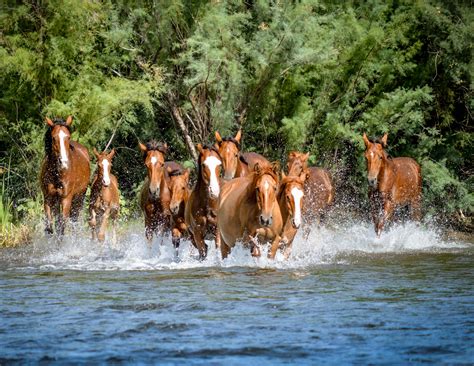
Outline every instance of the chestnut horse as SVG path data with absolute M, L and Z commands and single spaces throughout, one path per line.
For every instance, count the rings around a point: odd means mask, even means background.
M 303 212 L 303 216 L 306 228 L 305 231 L 307 236 L 309 233 L 309 224 L 315 222 L 319 225 L 322 217 L 327 211 L 334 200 L 334 187 L 331 175 L 326 169 L 315 167 L 308 167 L 307 164 L 309 153 L 303 153 L 292 151 L 288 157 L 288 167 L 289 175 L 294 176 L 299 176 L 302 172 L 306 171 L 307 175 L 304 188 L 304 195 L 306 196 L 305 205 Z
M 91 230 L 93 240 L 97 239 L 102 242 L 105 240 L 105 233 L 109 216 L 112 220 L 112 225 L 113 231 L 112 242 L 116 244 L 116 220 L 118 216 L 120 205 L 120 197 L 117 178 L 111 173 L 112 159 L 115 154 L 115 149 L 108 153 L 105 151 L 99 154 L 94 147 L 93 152 L 97 159 L 98 167 L 92 183 L 90 196 L 89 209 L 89 223 Z
M 220 190 L 220 186 L 219 177 L 222 163 L 217 149 L 213 146 L 203 146 L 198 143 L 197 148 L 199 152 L 198 165 L 198 173 L 197 182 L 185 208 L 185 223 L 191 235 L 193 245 L 198 249 L 200 259 L 203 260 L 207 255 L 208 247 L 204 240 L 210 233 L 216 242 L 216 246 L 220 245 L 217 235 L 217 212 Z
M 71 132 L 70 127 L 74 118 L 70 115 L 65 122 L 63 119 L 52 119 L 46 118 L 46 122 L 49 126 L 45 134 L 45 157 L 42 164 L 40 176 L 40 183 L 44 198 L 44 207 L 46 219 L 45 231 L 48 235 L 53 233 L 53 214 L 56 218 L 56 230 L 60 235 L 64 234 L 65 225 L 69 218 L 77 221 L 89 183 L 90 173 L 90 161 L 87 149 L 77 142 L 71 140 Z
M 179 164 L 175 163 L 176 166 L 167 165 L 167 175 L 169 176 L 169 180 L 168 184 L 171 197 L 170 201 L 171 221 L 172 240 L 177 256 L 181 238 L 187 231 L 187 227 L 185 223 L 184 215 L 185 207 L 189 199 L 190 191 L 188 187 L 190 174 L 189 169 L 185 169 Z
M 370 141 L 364 132 L 363 139 L 366 147 L 365 156 L 367 163 L 367 177 L 369 185 L 369 198 L 371 205 L 371 210 L 377 236 L 380 236 L 386 221 L 390 220 L 396 207 L 406 206 L 410 206 L 412 219 L 421 220 L 421 202 L 422 182 L 421 169 L 418 163 L 414 159 L 406 157 L 390 158 L 383 148 L 387 146 L 388 134 L 384 134 L 382 138 L 375 141 Z
M 279 191 L 277 196 L 283 222 L 283 227 L 281 235 L 281 244 L 285 247 L 284 254 L 287 259 L 291 253 L 291 247 L 295 236 L 302 222 L 302 212 L 304 192 L 304 186 L 307 176 L 307 172 L 303 172 L 298 176 L 286 176 L 282 172 L 282 179 L 280 185 Z
M 164 171 L 165 157 L 168 148 L 166 143 L 159 143 L 155 141 L 149 141 L 146 145 L 139 143 L 140 150 L 143 152 L 144 163 L 147 169 L 147 177 L 144 182 L 140 196 L 140 204 L 145 217 L 145 234 L 150 246 L 153 237 L 153 233 L 157 234 L 158 232 L 162 233 L 165 229 L 169 228 L 170 216 L 170 211 L 169 207 L 170 199 L 170 193 L 167 184 Z
M 265 164 L 271 166 L 270 162 L 260 154 L 254 153 L 241 153 L 241 130 L 239 130 L 235 137 L 222 138 L 218 131 L 215 132 L 216 143 L 216 147 L 222 160 L 223 176 L 225 182 L 237 177 L 243 177 L 252 172 L 254 167 L 258 161 L 262 167 Z
M 221 253 L 223 259 L 227 257 L 238 239 L 242 239 L 245 244 L 250 244 L 252 256 L 260 256 L 260 249 L 256 239 L 270 240 L 272 243 L 268 258 L 274 258 L 280 243 L 280 235 L 283 225 L 281 213 L 277 200 L 277 193 L 279 181 L 278 174 L 279 169 L 275 164 L 271 167 L 266 166 L 262 167 L 257 162 L 252 173 L 245 177 L 237 178 L 223 185 L 218 212 L 218 226 L 221 239 Z

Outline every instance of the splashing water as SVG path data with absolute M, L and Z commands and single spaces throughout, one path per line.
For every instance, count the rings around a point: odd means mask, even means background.
M 377 238 L 370 223 L 351 223 L 353 224 L 319 228 L 314 227 L 306 239 L 301 231 L 294 238 L 292 254 L 286 261 L 280 251 L 274 261 L 267 258 L 268 245 L 263 247 L 262 255 L 259 259 L 251 257 L 248 249 L 237 243 L 229 257 L 225 261 L 221 259 L 219 250 L 215 248 L 214 241 L 207 241 L 209 248 L 208 257 L 203 261 L 198 261 L 198 253 L 188 240 L 182 240 L 178 258 L 175 257 L 170 235 L 154 238 L 151 246 L 146 242 L 140 226 L 136 224 L 127 229 L 119 238 L 118 242 L 114 245 L 108 240 L 103 244 L 91 241 L 87 233 L 79 231 L 75 236 L 69 235 L 64 238 L 61 243 L 42 237 L 37 238 L 32 245 L 3 254 L 2 261 L 18 265 L 50 270 L 57 269 L 90 270 L 140 270 L 185 269 L 200 267 L 248 267 L 285 269 L 302 268 L 327 264 L 348 264 L 360 257 L 390 253 L 401 254 L 421 251 L 426 252 L 450 251 L 469 247 L 468 243 L 445 241 L 434 229 L 411 223 L 394 226 Z

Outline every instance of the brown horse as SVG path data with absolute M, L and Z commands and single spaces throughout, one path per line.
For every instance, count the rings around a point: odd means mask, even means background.
M 215 132 L 216 143 L 216 147 L 222 160 L 223 175 L 223 179 L 227 181 L 237 177 L 242 177 L 248 175 L 248 164 L 242 160 L 240 151 L 241 147 L 240 143 L 241 139 L 241 130 L 239 130 L 235 137 L 222 138 L 218 131 Z
M 285 176 L 284 172 L 283 175 L 278 194 L 278 200 L 283 222 L 283 227 L 281 235 L 281 244 L 286 247 L 284 253 L 285 257 L 288 258 L 291 253 L 291 246 L 298 229 L 302 222 L 302 213 L 304 190 L 304 184 L 307 177 L 307 172 L 303 172 L 298 176 Z
M 381 139 L 374 141 L 370 141 L 364 132 L 363 139 L 366 147 L 365 156 L 367 163 L 367 175 L 369 186 L 369 198 L 371 205 L 372 216 L 374 223 L 377 236 L 380 236 L 386 221 L 390 220 L 396 207 L 406 206 L 410 206 L 412 219 L 421 220 L 421 199 L 422 183 L 421 168 L 415 160 L 407 157 L 390 158 L 383 148 L 387 146 L 387 140 L 388 136 L 386 133 Z
M 169 177 L 169 184 L 168 182 L 171 198 L 170 202 L 171 220 L 172 241 L 177 255 L 181 237 L 187 232 L 187 228 L 184 217 L 185 207 L 189 199 L 190 191 L 188 187 L 190 174 L 189 169 L 185 169 L 179 164 L 175 164 L 178 165 L 174 167 L 170 166 L 167 167 L 167 174 Z
M 208 247 L 204 240 L 209 233 L 216 241 L 216 246 L 219 246 L 219 240 L 216 236 L 217 232 L 217 209 L 220 191 L 220 186 L 219 177 L 222 163 L 217 149 L 213 146 L 203 146 L 199 143 L 197 146 L 199 152 L 198 165 L 198 173 L 197 182 L 185 208 L 185 222 L 191 235 L 193 245 L 198 249 L 201 261 L 207 256 Z
M 253 256 L 260 256 L 260 250 L 256 238 L 272 241 L 269 257 L 273 259 L 280 244 L 280 235 L 283 225 L 281 213 L 277 200 L 277 193 L 279 181 L 278 174 L 279 169 L 275 164 L 272 168 L 267 166 L 261 167 L 257 162 L 251 175 L 234 179 L 223 186 L 218 212 L 218 226 L 221 239 L 221 250 L 222 258 L 226 258 L 238 239 L 242 239 L 245 245 L 251 243 L 251 252 Z
M 165 156 L 168 147 L 166 143 L 159 143 L 155 141 L 149 141 L 146 145 L 139 143 L 140 150 L 143 152 L 144 163 L 147 169 L 147 175 L 141 191 L 140 200 L 141 208 L 144 213 L 145 219 L 145 234 L 150 246 L 153 237 L 153 233 L 157 234 L 158 232 L 162 233 L 165 229 L 169 228 L 170 216 L 170 211 L 169 207 L 170 199 L 170 194 L 166 180 L 164 167 L 165 161 Z
M 334 200 L 334 187 L 331 175 L 326 169 L 315 167 L 308 167 L 307 164 L 309 153 L 303 153 L 292 151 L 288 157 L 288 167 L 289 175 L 294 176 L 298 176 L 306 170 L 307 176 L 304 188 L 304 194 L 306 198 L 305 202 L 305 206 L 303 210 L 303 216 L 306 228 L 305 230 L 307 236 L 309 233 L 309 224 L 315 222 L 319 225 L 322 217 L 327 211 Z
M 52 120 L 46 117 L 48 128 L 45 134 L 45 157 L 43 161 L 40 176 L 40 183 L 44 198 L 44 205 L 46 220 L 45 233 L 53 234 L 53 214 L 56 218 L 56 230 L 61 236 L 64 232 L 65 225 L 69 218 L 77 221 L 89 183 L 90 173 L 90 159 L 86 148 L 77 142 L 71 140 L 71 133 L 70 129 L 73 119 L 70 115 L 66 121 L 59 119 Z
M 105 240 L 105 233 L 109 216 L 112 220 L 113 233 L 112 240 L 116 244 L 116 220 L 118 216 L 120 205 L 120 197 L 117 178 L 111 172 L 112 159 L 115 154 L 114 148 L 109 154 L 105 151 L 99 154 L 94 147 L 93 152 L 97 159 L 98 167 L 95 175 L 93 179 L 90 196 L 89 211 L 89 223 L 91 230 L 93 240 L 97 239 L 102 242 Z

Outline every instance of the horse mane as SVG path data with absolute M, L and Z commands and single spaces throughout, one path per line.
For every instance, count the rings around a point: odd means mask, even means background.
M 183 169 L 179 168 L 178 168 L 176 169 L 175 169 L 168 173 L 169 177 L 178 176 L 183 175 L 184 173 Z
M 220 141 L 219 144 L 220 146 L 222 142 L 231 142 L 235 144 L 239 150 L 240 152 L 241 147 L 240 142 L 239 142 L 233 137 L 225 137 L 220 139 L 222 139 L 221 143 Z
M 143 157 L 144 161 L 146 158 L 148 150 L 149 151 L 158 151 L 164 155 L 166 155 L 167 149 L 167 148 L 164 143 L 156 141 L 157 140 L 152 140 L 148 142 L 145 144 L 147 150 L 144 152 Z
M 304 182 L 298 177 L 300 176 L 295 176 L 291 175 L 293 176 L 286 176 L 280 181 L 279 190 L 278 195 L 277 193 L 278 199 L 279 199 L 284 191 L 286 185 L 292 182 L 295 182 L 299 184 L 304 188 Z
M 70 134 L 72 132 L 71 127 L 67 125 L 65 120 L 61 118 L 57 117 L 53 119 L 54 126 L 48 126 L 48 127 L 45 133 L 44 138 L 45 150 L 46 156 L 50 156 L 52 152 L 52 133 L 53 127 L 58 125 L 61 126 L 66 127 L 68 130 Z M 72 151 L 74 148 L 72 144 L 70 144 L 70 147 Z
M 249 164 L 247 160 L 243 154 L 239 154 L 239 159 L 240 161 L 248 166 Z
M 277 174 L 274 171 L 272 167 L 273 166 L 264 166 L 260 168 L 260 172 L 258 175 L 256 171 L 254 171 L 253 183 L 256 184 L 256 181 L 261 177 L 264 175 L 268 174 L 272 176 L 272 177 L 279 186 L 279 178 Z

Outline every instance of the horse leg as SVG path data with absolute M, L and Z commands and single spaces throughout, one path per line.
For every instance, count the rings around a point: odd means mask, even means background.
M 391 219 L 392 216 L 394 211 L 394 206 L 391 200 L 387 199 L 384 201 L 383 208 L 383 214 L 379 219 L 377 227 L 377 235 L 379 238 L 386 222 Z
M 45 233 L 49 235 L 53 234 L 53 229 L 52 224 L 53 226 L 52 207 L 52 201 L 48 199 L 48 200 L 45 199 L 44 207 L 45 215 Z
M 148 246 L 149 246 L 150 249 L 152 245 L 153 233 L 152 221 L 146 215 L 145 217 L 145 234 Z
M 222 259 L 223 259 L 227 258 L 231 251 L 231 247 L 225 242 L 223 238 L 221 238 L 221 244 L 220 248 L 221 254 Z
M 199 252 L 199 258 L 200 260 L 204 260 L 206 258 L 207 254 L 208 247 L 204 240 L 204 235 L 203 231 L 201 227 L 199 227 L 194 230 L 194 234 L 193 234 L 195 245 L 197 248 Z
M 420 197 L 418 197 L 412 202 L 411 207 L 411 219 L 415 221 L 421 221 L 421 201 Z
M 175 249 L 175 257 L 178 257 L 179 246 L 180 244 L 181 233 L 179 229 L 175 227 L 172 230 L 172 242 Z
M 281 239 L 279 235 L 276 235 L 273 240 L 271 246 L 268 256 L 269 259 L 274 259 L 277 251 L 280 245 L 280 241 Z
M 289 230 L 288 234 L 287 232 L 284 238 L 282 238 L 281 242 L 285 247 L 284 251 L 284 255 L 285 259 L 288 259 L 291 253 L 292 247 L 292 243 L 296 235 L 297 231 L 297 230 L 292 228 L 292 230 Z
M 117 235 L 116 233 L 117 219 L 116 215 L 112 215 L 114 216 L 111 216 L 112 220 L 112 243 L 114 247 L 117 247 Z
M 61 202 L 61 213 L 59 216 L 59 229 L 58 231 L 60 235 L 64 235 L 66 223 L 68 222 L 70 215 L 72 202 L 71 197 L 65 197 Z
M 92 240 L 96 240 L 96 226 L 97 224 L 96 213 L 95 209 L 91 209 L 90 212 L 89 226 L 90 226 L 92 236 Z
M 104 242 L 105 240 L 105 234 L 107 226 L 109 215 L 110 217 L 110 207 L 108 207 L 104 210 L 106 211 L 103 213 L 101 221 L 98 235 L 98 239 L 100 242 Z

